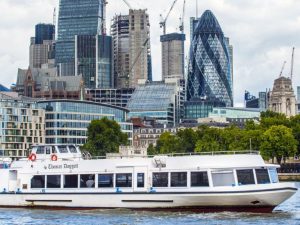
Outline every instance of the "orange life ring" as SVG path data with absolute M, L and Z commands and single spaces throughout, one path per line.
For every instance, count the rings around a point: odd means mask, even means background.
M 58 158 L 57 155 L 53 154 L 51 157 L 52 162 L 53 161 L 57 161 Z
M 29 160 L 34 161 L 35 161 L 37 157 L 36 158 L 36 154 L 32 153 L 31 153 L 29 157 Z

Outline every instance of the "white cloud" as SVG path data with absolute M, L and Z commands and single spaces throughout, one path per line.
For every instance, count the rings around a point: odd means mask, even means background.
M 255 94 L 268 88 L 272 88 L 273 81 L 279 74 L 283 61 L 288 61 L 284 73 L 288 75 L 290 68 L 291 47 L 296 46 L 294 74 L 294 85 L 300 85 L 300 53 L 300 18 L 299 14 L 300 8 L 300 0 L 294 0 L 201 0 L 198 1 L 199 9 L 199 16 L 207 9 L 212 10 L 219 22 L 225 34 L 229 37 L 234 48 L 234 87 L 235 101 L 239 106 L 243 101 L 244 90 L 248 90 Z M 28 64 L 28 56 L 29 38 L 34 35 L 34 25 L 40 22 L 52 22 L 53 8 L 58 5 L 58 0 L 0 0 L 1 11 L 0 30 L 0 59 L 1 83 L 8 86 L 16 80 L 17 68 L 26 68 Z M 151 26 L 151 43 L 153 59 L 153 71 L 154 79 L 158 80 L 161 76 L 161 50 L 159 36 L 162 32 L 159 26 L 160 14 L 165 15 L 174 0 L 153 0 L 149 1 L 143 0 L 126 0 L 135 8 L 148 8 Z M 109 29 L 110 21 L 114 14 L 128 13 L 128 8 L 122 0 L 108 0 L 107 11 L 107 25 Z M 178 31 L 179 21 L 182 11 L 183 0 L 178 0 L 169 18 L 167 25 L 167 31 L 171 32 Z M 187 40 L 186 45 L 186 54 L 188 57 L 189 43 L 189 17 L 196 15 L 196 0 L 186 0 L 186 8 L 185 27 Z

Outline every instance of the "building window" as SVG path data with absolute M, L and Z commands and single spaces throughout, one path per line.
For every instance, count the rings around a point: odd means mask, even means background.
M 45 154 L 45 151 L 44 146 L 38 146 L 36 152 L 36 154 Z
M 186 187 L 187 185 L 187 172 L 172 172 L 171 175 L 171 187 Z
M 64 188 L 78 188 L 78 175 L 64 175 Z
M 137 187 L 140 188 L 144 188 L 144 173 L 138 173 L 137 176 Z
M 93 174 L 87 174 L 83 175 L 80 175 L 80 187 L 83 188 L 94 188 L 95 186 L 95 175 Z
M 160 172 L 156 173 L 153 173 L 152 178 L 152 186 L 155 187 L 168 187 L 168 173 L 166 172 Z
M 218 186 L 231 186 L 235 185 L 234 177 L 233 172 L 234 171 L 229 170 L 227 171 L 218 171 L 212 172 L 212 175 L 213 185 L 217 187 Z
M 191 187 L 208 187 L 209 185 L 208 177 L 207 172 L 191 172 Z
M 257 181 L 258 184 L 266 184 L 270 183 L 270 181 L 268 171 L 267 169 L 255 169 Z
M 68 151 L 67 146 L 58 146 L 58 149 L 60 153 L 68 153 Z
M 132 174 L 130 173 L 125 173 L 121 174 L 116 174 L 116 187 L 132 187 Z
M 61 176 L 59 175 L 47 175 L 47 188 L 60 188 L 61 186 Z
M 252 169 L 247 169 L 243 170 L 237 170 L 236 172 L 237 174 L 238 184 L 241 185 L 255 184 L 254 176 L 253 171 Z
M 113 187 L 113 174 L 99 174 L 98 177 L 98 187 L 101 188 L 108 188 Z
M 31 188 L 45 188 L 45 176 L 43 175 L 35 175 L 37 176 L 33 176 L 33 178 L 31 180 Z

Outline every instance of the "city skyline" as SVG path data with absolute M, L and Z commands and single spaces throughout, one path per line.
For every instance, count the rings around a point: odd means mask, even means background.
M 220 1 L 216 0 L 210 1 L 198 1 L 198 17 L 207 9 L 211 10 L 219 20 L 225 34 L 230 37 L 230 41 L 234 48 L 233 58 L 234 72 L 234 99 L 238 106 L 243 102 L 244 90 L 249 90 L 252 94 L 257 95 L 259 91 L 263 91 L 267 88 L 272 88 L 273 80 L 278 77 L 283 61 L 288 61 L 283 75 L 289 74 L 292 47 L 296 46 L 294 73 L 294 87 L 300 84 L 298 53 L 300 28 L 300 18 L 298 14 L 300 7 L 300 2 L 295 0 L 285 1 L 276 0 L 256 1 Z M 17 68 L 28 68 L 28 50 L 30 37 L 34 35 L 34 27 L 38 22 L 47 23 L 52 22 L 53 7 L 57 6 L 58 0 L 45 0 L 41 1 L 35 0 L 23 2 L 3 0 L 0 5 L 3 10 L 3 21 L 0 25 L 0 43 L 10 43 L 0 45 L 0 62 L 2 74 L 1 83 L 8 86 L 16 81 Z M 161 44 L 159 40 L 162 31 L 159 27 L 159 13 L 165 15 L 172 4 L 172 0 L 160 2 L 159 6 L 155 6 L 155 1 L 142 1 L 130 0 L 131 5 L 135 8 L 148 8 L 150 19 L 150 27 L 153 65 L 153 80 L 161 80 Z M 107 29 L 110 25 L 110 21 L 114 14 L 128 14 L 128 8 L 122 0 L 117 0 L 107 5 Z M 167 23 L 167 33 L 178 31 L 180 15 L 183 1 L 178 1 Z M 196 15 L 195 1 L 187 1 L 185 24 L 185 33 L 189 38 L 189 18 Z M 187 57 L 190 43 L 188 37 L 185 46 Z

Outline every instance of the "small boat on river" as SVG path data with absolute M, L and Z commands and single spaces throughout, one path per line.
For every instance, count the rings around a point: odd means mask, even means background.
M 297 189 L 294 183 L 280 183 L 277 174 L 278 165 L 266 164 L 260 155 L 256 152 L 232 152 L 196 154 L 162 155 L 142 157 L 132 157 L 92 158 L 82 154 L 79 148 L 74 145 L 41 145 L 33 147 L 29 158 L 16 161 L 2 160 L 0 168 L 0 207 L 23 207 L 87 209 L 106 208 L 121 208 L 151 210 L 184 210 L 200 212 L 225 211 L 272 212 L 274 208 L 294 195 Z

